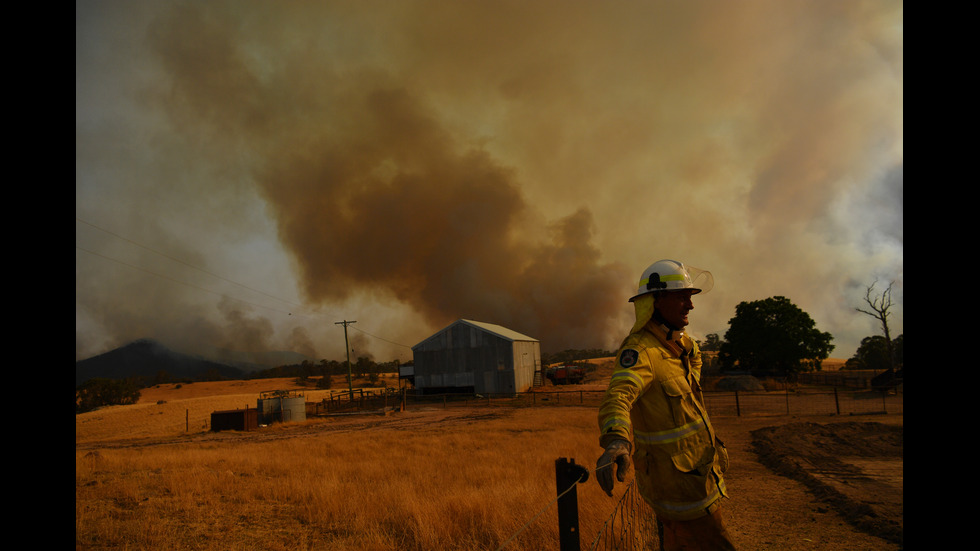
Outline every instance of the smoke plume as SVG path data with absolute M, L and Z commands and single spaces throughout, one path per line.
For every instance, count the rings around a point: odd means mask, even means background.
M 76 255 L 76 348 L 92 351 L 126 339 L 167 334 L 174 340 L 220 342 L 240 350 L 264 347 L 314 350 L 318 357 L 343 357 L 343 336 L 335 321 L 356 319 L 357 350 L 382 354 L 411 345 L 459 317 L 497 323 L 539 339 L 544 349 L 615 347 L 633 320 L 627 300 L 643 267 L 665 257 L 714 272 L 716 288 L 698 300 L 691 317 L 694 336 L 723 332 L 738 303 L 782 294 L 812 315 L 820 329 L 835 334 L 835 356 L 849 357 L 862 338 L 879 332 L 874 322 L 854 311 L 873 280 L 896 281 L 895 297 L 901 303 L 903 166 L 902 3 L 898 1 L 598 2 L 585 1 L 461 2 L 432 0 L 293 3 L 220 1 L 144 3 L 88 2 L 76 15 L 76 208 L 79 217 L 286 300 L 271 303 L 249 289 L 249 302 L 209 304 L 198 290 L 182 292 Z M 125 245 L 93 233 L 85 249 L 118 259 Z M 172 276 L 203 289 L 214 289 L 216 279 L 189 270 Z M 162 273 L 144 252 L 136 266 Z M 901 308 L 892 320 L 901 333 Z

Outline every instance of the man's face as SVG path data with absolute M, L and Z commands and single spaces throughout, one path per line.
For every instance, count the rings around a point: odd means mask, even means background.
M 693 290 L 689 290 L 668 291 L 659 293 L 655 301 L 655 307 L 660 313 L 664 319 L 678 329 L 682 329 L 689 324 L 688 313 L 694 308 L 692 300 Z

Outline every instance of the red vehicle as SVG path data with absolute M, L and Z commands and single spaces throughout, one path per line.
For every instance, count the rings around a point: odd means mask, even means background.
M 553 367 L 548 369 L 546 376 L 554 385 L 575 384 L 580 384 L 584 378 L 586 374 L 585 368 L 574 365 L 562 365 L 564 366 Z

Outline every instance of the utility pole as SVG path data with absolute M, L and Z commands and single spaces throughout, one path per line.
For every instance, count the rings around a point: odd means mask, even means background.
M 335 324 L 344 326 L 345 340 L 345 346 L 347 358 L 349 391 L 350 395 L 350 400 L 353 401 L 352 378 L 352 373 L 350 359 L 350 350 L 348 342 L 347 325 L 356 323 L 356 321 L 349 321 L 345 320 L 341 322 L 335 322 Z

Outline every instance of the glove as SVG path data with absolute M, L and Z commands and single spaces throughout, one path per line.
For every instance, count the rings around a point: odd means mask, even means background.
M 616 479 L 623 483 L 631 465 L 630 455 L 631 447 L 630 443 L 624 440 L 615 440 L 606 447 L 604 452 L 597 461 L 596 472 L 596 478 L 600 486 L 608 496 L 612 497 L 612 490 L 614 486 L 613 473 L 614 464 L 616 468 Z

